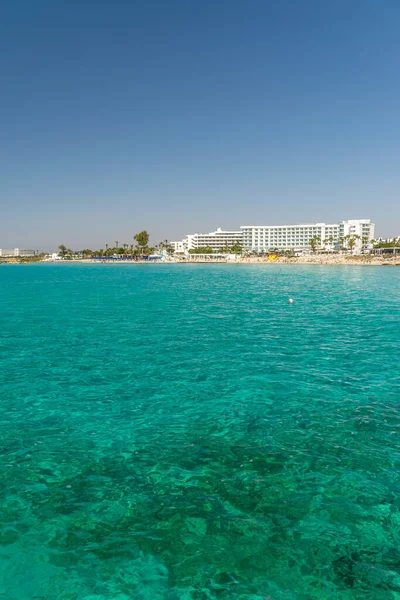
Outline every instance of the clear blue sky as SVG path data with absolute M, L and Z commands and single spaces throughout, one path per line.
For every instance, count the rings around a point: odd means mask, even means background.
M 334 221 L 346 218 L 372 218 L 378 235 L 400 234 L 400 0 L 140 0 L 3 0 L 0 9 L 0 165 L 0 247 L 56 248 L 61 242 L 72 248 L 97 247 L 117 241 L 131 243 L 133 233 L 147 227 L 153 240 L 181 238 L 185 233 L 251 224 L 279 224 L 309 221 Z

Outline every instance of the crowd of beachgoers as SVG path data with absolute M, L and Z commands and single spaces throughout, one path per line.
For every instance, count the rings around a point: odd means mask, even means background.
M 338 265 L 385 265 L 400 266 L 400 254 L 396 256 L 356 255 L 341 255 L 337 254 L 329 255 L 320 255 L 309 255 L 289 257 L 285 256 L 240 256 L 227 258 L 208 256 L 210 257 L 203 257 L 192 255 L 188 258 L 181 257 L 177 258 L 150 260 L 129 259 L 117 260 L 108 258 L 100 259 L 87 259 L 55 261 L 58 262 L 65 262 L 121 264 L 198 264 L 203 263 L 258 264 L 283 264 Z
M 45 257 L 41 259 L 36 256 L 34 262 L 48 262 L 54 264 L 72 263 L 111 264 L 201 264 L 207 263 L 252 264 L 286 264 L 297 265 L 301 264 L 318 265 L 381 265 L 400 266 L 400 253 L 394 255 L 386 254 L 379 255 L 367 254 L 362 255 L 317 253 L 297 256 L 273 255 L 256 256 L 252 255 L 231 255 L 227 256 L 221 255 L 200 255 L 192 254 L 188 256 L 167 256 L 151 259 L 147 257 L 141 259 L 137 257 L 114 257 L 110 256 L 98 258 L 73 258 L 67 257 L 63 258 Z M 0 263 L 18 264 L 30 263 L 29 259 L 18 259 L 8 258 L 0 261 Z
M 237 260 L 237 262 L 247 263 L 260 262 L 271 262 L 283 264 L 316 264 L 339 265 L 380 265 L 384 264 L 400 266 L 400 254 L 397 256 L 357 255 L 342 255 L 335 254 L 331 255 L 315 255 L 291 257 L 286 257 L 282 256 L 270 261 L 269 258 L 264 258 L 254 257 L 248 258 L 244 257 Z

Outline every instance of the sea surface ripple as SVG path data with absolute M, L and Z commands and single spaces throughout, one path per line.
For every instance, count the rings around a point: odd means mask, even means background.
M 241 265 L 34 265 L 0 267 L 0 375 L 1 397 L 0 440 L 0 597 L 9 600 L 366 600 L 400 600 L 400 269 L 380 267 Z

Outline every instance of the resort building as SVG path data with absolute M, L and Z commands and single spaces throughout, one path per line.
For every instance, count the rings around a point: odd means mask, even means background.
M 15 257 L 27 257 L 36 255 L 34 250 L 25 250 L 17 248 L 13 248 L 15 249 L 0 249 L 0 257 L 8 258 Z
M 379 237 L 375 238 L 375 242 L 378 244 L 384 243 L 385 244 L 396 244 L 400 243 L 400 236 L 396 236 L 396 237 L 389 238 L 385 238 Z
M 205 247 L 211 248 L 213 252 L 221 252 L 227 247 L 231 247 L 235 245 L 243 246 L 243 232 L 240 230 L 228 231 L 218 228 L 216 231 L 208 233 L 203 233 L 189 234 L 181 241 L 170 242 L 176 252 L 187 252 L 192 249 L 204 248 Z
M 310 223 L 298 225 L 276 226 L 240 226 L 243 233 L 243 243 L 245 250 L 250 251 L 264 252 L 275 249 L 280 250 L 293 250 L 297 251 L 310 249 L 312 238 L 318 237 L 317 248 L 331 250 L 346 247 L 346 236 L 359 236 L 354 247 L 355 252 L 368 248 L 374 236 L 374 225 L 368 218 L 358 220 L 349 220 L 331 224 L 321 223 Z
M 198 233 L 187 235 L 182 241 L 170 242 L 176 252 L 186 254 L 189 250 L 207 247 L 211 248 L 214 252 L 223 252 L 226 248 L 238 244 L 247 252 L 266 252 L 276 250 L 310 251 L 312 238 L 317 238 L 316 249 L 332 251 L 346 248 L 348 243 L 347 236 L 355 236 L 354 254 L 372 248 L 371 241 L 374 237 L 374 224 L 368 219 L 359 219 L 357 220 L 347 220 L 336 223 L 311 223 L 295 225 L 267 226 L 241 226 L 240 230 L 226 231 L 219 228 L 214 232 L 202 234 Z
M 186 237 L 184 240 L 178 241 L 174 241 L 170 242 L 170 246 L 172 246 L 174 250 L 175 253 L 183 253 L 187 252 L 187 244 L 185 243 Z

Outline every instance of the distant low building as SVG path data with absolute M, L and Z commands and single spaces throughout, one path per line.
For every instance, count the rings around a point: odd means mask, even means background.
M 372 253 L 378 255 L 395 255 L 400 254 L 400 236 L 396 236 L 391 238 L 385 238 L 379 237 L 375 239 L 373 244 Z
M 0 249 L 0 257 L 8 258 L 15 257 L 28 257 L 35 256 L 35 251 L 33 250 L 28 250 L 16 248 L 12 249 Z
M 184 240 L 180 240 L 182 241 L 174 241 L 170 242 L 170 244 L 173 248 L 175 253 L 185 253 L 186 250 L 187 252 L 187 246 L 185 246 Z
M 391 244 L 389 243 L 395 244 L 396 242 L 396 244 L 400 243 L 400 236 L 394 236 L 396 237 L 389 238 L 385 238 L 379 237 L 375 239 L 375 243 L 378 244 Z

